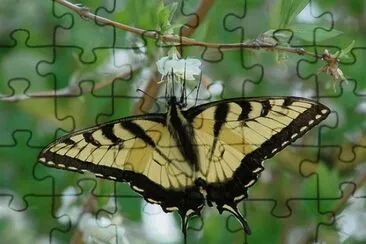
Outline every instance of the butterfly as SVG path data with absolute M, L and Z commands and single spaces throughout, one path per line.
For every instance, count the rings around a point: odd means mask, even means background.
M 38 160 L 47 166 L 73 171 L 94 173 L 97 177 L 120 182 L 126 182 L 149 203 L 159 204 L 165 212 L 178 211 L 182 219 L 182 229 L 185 239 L 189 218 L 200 213 L 206 202 L 211 207 L 215 204 L 220 214 L 224 211 L 229 211 L 239 220 L 246 234 L 251 233 L 248 223 L 238 209 L 237 204 L 248 196 L 247 191 L 257 180 L 258 176 L 263 170 L 262 161 L 270 158 L 300 137 L 327 117 L 330 112 L 329 108 L 315 101 L 298 97 L 261 97 L 225 99 L 196 106 L 187 109 L 174 95 L 167 99 L 167 113 L 153 113 L 123 118 L 71 133 L 60 138 L 45 147 L 39 155 Z

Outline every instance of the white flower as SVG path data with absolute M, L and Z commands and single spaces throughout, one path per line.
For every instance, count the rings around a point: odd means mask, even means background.
M 147 234 L 150 240 L 156 243 L 178 243 L 181 237 L 181 233 L 177 224 L 175 221 L 173 214 L 167 214 L 162 211 L 161 207 L 155 204 L 151 204 L 142 202 L 142 207 L 144 214 L 142 215 L 143 229 Z
M 125 229 L 121 225 L 122 219 L 118 216 L 111 219 L 106 217 L 102 217 L 98 219 L 93 215 L 89 213 L 85 213 L 82 217 L 79 224 L 79 228 L 83 233 L 83 239 L 85 243 L 119 243 L 128 244 L 129 242 L 125 236 Z
M 196 75 L 200 75 L 201 71 L 200 67 L 201 65 L 201 61 L 197 59 L 186 59 L 170 58 L 166 56 L 158 60 L 156 63 L 158 70 L 162 75 L 164 77 L 165 77 L 169 76 L 172 72 L 177 76 L 184 79 L 189 80 L 195 80 L 194 76 Z M 184 76 L 185 73 L 185 78 Z
M 362 102 L 357 106 L 356 111 L 359 113 L 366 113 L 366 102 Z
M 61 200 L 61 205 L 59 209 L 57 210 L 56 215 L 57 216 L 61 217 L 62 218 L 58 218 L 58 221 L 63 224 L 67 224 L 70 219 L 71 223 L 76 223 L 76 222 L 83 210 L 81 206 L 79 206 L 77 202 L 78 198 L 77 192 L 75 188 L 73 187 L 67 187 L 63 192 Z M 69 219 L 65 217 L 66 218 L 64 218 L 60 216 L 67 216 L 70 218 Z
M 222 81 L 216 81 L 218 82 L 214 82 L 208 87 L 208 91 L 209 91 L 211 95 L 216 96 L 220 95 L 221 93 L 222 95 L 223 90 L 223 86 Z
M 337 221 L 337 228 L 339 229 L 339 233 L 347 233 L 340 236 L 341 243 L 347 242 L 346 240 L 351 237 L 356 240 L 360 241 L 366 239 L 366 232 L 361 230 L 365 230 L 366 226 L 366 214 L 364 210 L 364 200 L 355 198 L 350 198 L 348 202 L 348 207 L 339 215 L 343 218 Z M 358 196 L 363 193 L 364 189 L 361 188 L 353 195 Z
M 78 198 L 77 194 L 78 194 L 75 188 L 70 186 L 71 187 L 68 187 L 63 191 L 61 201 L 61 205 L 66 206 L 64 207 L 69 207 L 71 205 L 75 202 L 76 202 Z

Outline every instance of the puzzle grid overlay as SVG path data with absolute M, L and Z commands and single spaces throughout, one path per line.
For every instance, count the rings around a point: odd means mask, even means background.
M 23 21 L 18 23 L 13 16 L 14 26 L 9 26 L 0 42 L 1 78 L 0 160 L 2 165 L 0 199 L 2 215 L 25 223 L 17 227 L 24 232 L 24 242 L 43 239 L 50 243 L 77 238 L 76 223 L 81 220 L 73 216 L 71 211 L 78 211 L 90 201 L 97 202 L 89 214 L 96 219 L 95 225 L 131 242 L 160 237 L 164 235 L 179 236 L 171 242 L 179 242 L 181 236 L 178 217 L 172 214 L 163 214 L 160 208 L 145 202 L 125 184 L 109 182 L 97 179 L 92 175 L 85 175 L 48 168 L 36 163 L 37 155 L 44 146 L 62 134 L 128 115 L 139 102 L 143 111 L 146 97 L 135 89 L 148 90 L 149 68 L 138 67 L 145 62 L 143 53 L 152 45 L 161 45 L 145 36 L 134 36 L 109 25 L 103 25 L 84 19 L 56 2 L 48 1 L 36 4 L 25 1 L 16 3 L 10 10 L 11 14 L 25 16 Z M 353 229 L 344 227 L 340 232 L 340 223 L 354 225 L 345 214 L 336 208 L 345 195 L 351 194 L 349 206 L 364 206 L 366 194 L 362 188 L 356 192 L 356 186 L 365 180 L 365 170 L 366 146 L 364 110 L 366 95 L 361 73 L 366 49 L 361 40 L 350 52 L 351 60 L 340 64 L 350 78 L 347 82 L 337 82 L 335 91 L 331 86 L 331 78 L 324 74 L 316 74 L 323 61 L 290 54 L 280 54 L 241 50 L 226 52 L 199 47 L 193 47 L 184 51 L 202 60 L 204 73 L 210 75 L 209 84 L 200 89 L 200 103 L 226 98 L 242 96 L 288 96 L 292 95 L 310 97 L 327 105 L 332 111 L 328 118 L 304 137 L 272 159 L 265 161 L 262 175 L 240 208 L 248 220 L 253 232 L 252 236 L 245 236 L 236 220 L 227 214 L 219 215 L 216 209 L 205 207 L 202 217 L 190 221 L 189 242 L 197 241 L 219 243 L 227 238 L 234 243 L 257 243 L 263 241 L 263 233 L 273 236 L 276 243 L 297 241 L 304 244 L 307 240 L 290 239 L 300 236 L 312 240 L 334 242 L 349 236 L 341 231 Z M 216 20 L 209 25 L 218 26 L 216 38 L 222 42 L 239 43 L 254 37 L 258 29 L 251 27 L 258 14 L 256 4 L 251 1 L 237 1 L 226 8 L 224 3 L 215 3 L 206 17 Z M 331 11 L 315 14 L 313 1 L 308 8 L 309 14 L 321 26 L 314 28 L 314 41 L 303 46 L 295 40 L 289 39 L 289 44 L 299 48 L 310 48 L 318 52 L 328 49 L 334 52 L 344 47 L 316 42 L 323 32 L 329 32 L 338 26 Z M 93 14 L 124 22 L 123 8 L 130 9 L 132 2 L 122 6 L 114 0 L 108 0 L 104 4 L 86 5 Z M 181 16 L 194 17 L 195 4 L 185 0 L 179 11 Z M 153 102 L 150 112 L 164 112 L 164 91 L 160 91 L 158 102 Z M 42 91 L 52 91 L 43 97 L 26 98 L 30 95 Z M 287 66 L 273 61 L 275 55 L 287 60 Z M 143 6 L 148 9 L 150 3 L 140 0 L 136 8 Z M 122 77 L 99 89 L 101 83 L 110 81 L 117 76 Z M 151 225 L 153 221 L 164 223 L 161 228 Z M 10 221 L 0 230 L 4 233 L 11 225 Z M 40 216 L 39 221 L 30 224 L 20 220 L 34 221 Z M 154 237 L 148 236 L 149 231 L 159 233 Z M 68 96 L 56 96 L 52 90 Z M 15 230 L 8 238 L 17 238 Z M 48 38 L 38 38 L 48 32 Z M 208 28 L 205 21 L 200 28 Z M 98 33 L 89 38 L 88 33 Z M 15 97 L 20 99 L 15 102 L 10 101 Z M 36 21 L 43 18 L 48 21 Z

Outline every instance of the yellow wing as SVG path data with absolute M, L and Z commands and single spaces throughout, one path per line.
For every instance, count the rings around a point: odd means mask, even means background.
M 47 146 L 39 155 L 39 161 L 49 166 L 64 169 L 82 172 L 90 171 L 98 177 L 124 182 L 129 182 L 133 190 L 143 195 L 148 202 L 161 204 L 165 211 L 171 211 L 180 207 L 179 199 L 192 191 L 197 191 L 195 186 L 192 168 L 187 163 L 179 151 L 165 124 L 165 114 L 151 114 L 150 115 L 130 117 L 98 126 L 79 131 L 65 136 Z M 204 204 L 200 198 L 196 202 L 192 202 L 192 208 L 196 209 Z
M 48 166 L 81 172 L 90 171 L 98 177 L 124 182 L 129 182 L 133 190 L 141 194 L 148 202 L 160 204 L 165 212 L 178 210 L 183 220 L 183 233 L 186 229 L 189 216 L 200 213 L 206 199 L 209 205 L 215 202 L 220 213 L 224 210 L 232 212 L 241 222 L 245 229 L 246 233 L 250 233 L 249 226 L 236 208 L 236 204 L 247 196 L 247 189 L 256 182 L 258 175 L 263 169 L 261 162 L 270 157 L 304 134 L 329 115 L 329 109 L 323 105 L 307 99 L 292 97 L 261 97 L 259 98 L 240 98 L 218 101 L 194 107 L 186 111 L 179 111 L 177 104 L 171 104 L 178 113 L 167 119 L 168 114 L 153 114 L 129 117 L 86 129 L 65 136 L 48 145 L 39 155 L 39 161 Z M 177 135 L 173 136 L 167 125 L 167 121 L 183 125 L 193 129 L 192 137 L 190 143 L 183 144 L 192 147 L 182 151 L 183 145 L 177 145 Z M 181 152 L 197 153 L 198 169 L 188 162 Z M 172 126 L 171 128 L 185 128 Z
M 256 161 L 260 162 L 265 159 L 271 157 L 276 153 L 301 136 L 322 120 L 326 118 L 329 113 L 329 109 L 322 105 L 313 101 L 301 98 L 289 97 L 267 98 L 264 97 L 260 98 L 252 98 L 232 99 L 211 103 L 196 107 L 186 112 L 186 116 L 190 119 L 195 130 L 195 137 L 199 149 L 201 166 L 200 169 L 201 177 L 209 183 L 224 182 L 232 178 L 235 171 L 241 165 L 241 161 L 246 161 L 245 157 L 256 154 Z M 248 165 L 253 173 L 259 173 L 262 169 L 262 165 Z

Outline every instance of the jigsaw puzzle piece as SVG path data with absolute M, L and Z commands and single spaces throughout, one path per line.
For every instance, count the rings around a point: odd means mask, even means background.
M 63 121 L 58 120 L 54 115 L 56 111 L 52 96 L 53 94 L 54 84 L 50 78 L 39 73 L 38 66 L 41 61 L 45 59 L 53 59 L 53 48 L 47 46 L 33 47 L 29 47 L 28 43 L 30 36 L 28 31 L 17 31 L 11 36 L 17 41 L 17 45 L 12 47 L 1 46 L 0 49 L 2 65 L 0 92 L 0 105 L 4 111 L 8 111 L 8 115 L 2 120 L 4 130 L 1 130 L 1 134 L 0 145 L 9 145 L 14 140 L 10 137 L 15 130 L 33 130 L 35 124 L 39 123 L 39 118 L 45 124 L 44 128 L 54 134 L 60 128 L 66 130 L 70 130 L 73 126 L 72 121 L 65 120 Z M 29 98 L 37 92 L 41 97 L 33 98 Z M 47 116 L 46 111 L 53 116 Z M 41 128 L 39 128 L 38 135 L 41 131 Z
M 290 200 L 286 203 L 291 211 L 286 214 L 280 215 L 274 213 L 278 203 L 276 200 L 269 198 L 261 198 L 259 196 L 267 193 L 261 191 L 274 185 L 269 182 L 268 186 L 262 186 L 260 185 L 253 187 L 251 194 L 255 196 L 245 200 L 245 209 L 246 217 L 251 227 L 252 231 L 251 235 L 245 236 L 242 227 L 238 224 L 236 219 L 231 216 L 227 219 L 227 230 L 236 235 L 235 243 L 266 243 L 269 241 L 272 243 L 306 243 L 306 238 L 312 238 L 317 232 L 317 224 L 314 224 L 314 220 L 324 218 L 325 214 L 318 211 L 316 205 L 306 206 L 308 202 L 316 202 L 317 199 L 294 199 Z M 311 212 L 310 216 L 307 211 Z M 255 194 L 259 191 L 259 195 Z
M 59 223 L 63 225 L 63 227 L 70 230 L 66 232 L 55 232 L 53 237 L 56 239 L 79 241 L 90 241 L 94 236 L 97 241 L 99 237 L 103 239 L 103 230 L 99 230 L 96 220 L 97 220 L 96 216 L 101 212 L 105 213 L 104 222 L 108 219 L 108 209 L 114 208 L 108 205 L 114 205 L 111 201 L 113 198 L 113 190 L 114 186 L 109 185 L 111 192 L 100 192 L 101 183 L 94 178 L 87 179 L 89 178 L 84 177 L 74 182 L 69 181 L 59 193 L 55 192 L 54 196 L 55 208 L 54 216 L 58 219 Z M 104 237 L 109 235 L 112 230 L 105 230 Z
M 166 220 L 173 225 L 177 225 L 174 219 L 171 215 L 157 216 L 160 209 L 152 208 L 152 205 L 147 206 L 140 196 L 133 192 L 127 184 L 117 184 L 113 182 L 105 181 L 99 181 L 82 179 L 77 183 L 78 187 L 69 186 L 62 194 L 57 196 L 55 201 L 61 203 L 56 215 L 65 226 L 71 222 L 70 233 L 59 233 L 56 239 L 107 241 L 115 241 L 124 243 L 127 241 L 132 243 L 150 240 L 159 240 L 164 236 L 166 240 L 170 239 L 178 241 L 181 235 L 180 228 L 174 228 L 174 226 L 166 226 Z M 148 236 L 142 229 L 151 228 L 152 218 L 154 218 L 157 222 L 157 218 L 165 218 L 165 223 L 161 222 L 160 226 L 154 225 L 154 233 Z M 166 237 L 167 230 L 169 230 L 170 237 Z
M 84 63 L 95 63 L 97 59 L 97 56 L 95 52 L 99 50 L 110 49 L 114 47 L 115 37 L 115 28 L 114 26 L 97 23 L 94 19 L 87 19 L 74 12 L 73 12 L 54 1 L 54 15 L 58 18 L 65 15 L 71 16 L 73 20 L 71 25 L 67 27 L 57 26 L 54 31 L 55 39 L 54 45 L 58 47 L 78 49 L 79 57 L 80 61 Z M 86 6 L 76 6 L 82 11 L 92 11 Z M 96 11 L 99 12 L 106 9 L 104 6 L 99 6 Z M 84 38 L 88 36 L 89 38 Z M 92 35 L 92 38 L 89 37 Z
M 233 215 L 227 214 L 220 215 L 212 214 L 211 218 L 220 218 L 220 221 L 216 222 L 216 228 L 229 233 L 225 235 L 231 237 L 231 243 L 259 243 L 271 240 L 271 242 L 276 243 L 277 236 L 282 224 L 282 219 L 277 218 L 270 214 L 275 203 L 272 199 L 264 198 L 259 199 L 259 198 L 249 196 L 249 198 L 245 200 L 243 204 L 238 205 L 239 210 L 247 220 L 251 229 L 251 235 L 245 235 L 243 228 L 238 221 Z M 210 222 L 204 221 L 205 226 L 214 224 L 214 221 Z M 257 186 L 254 186 L 250 193 L 256 192 Z M 217 232 L 217 236 L 212 236 L 216 238 L 223 237 Z M 209 231 L 205 235 L 210 236 Z M 224 223 L 226 227 L 222 227 Z M 266 236 L 262 234 L 266 232 Z
M 279 212 L 278 209 L 281 204 L 276 198 L 264 198 L 269 196 L 265 189 L 274 185 L 269 182 L 267 184 L 255 186 L 250 193 L 254 197 L 251 197 L 245 201 L 246 217 L 252 229 L 252 234 L 248 236 L 244 236 L 242 228 L 232 216 L 228 218 L 228 222 L 227 229 L 231 232 L 236 233 L 238 236 L 235 243 L 263 243 L 269 240 L 273 243 L 307 243 L 307 241 L 322 240 L 322 236 L 318 234 L 320 225 L 331 225 L 332 221 L 328 217 L 330 212 L 320 208 L 320 201 L 317 197 L 299 198 L 289 199 L 283 203 L 286 207 L 288 211 Z M 279 195 L 286 191 L 280 191 L 272 188 Z M 263 198 L 260 197 L 264 194 Z
M 26 195 L 48 196 L 52 196 L 54 187 L 52 177 L 44 178 L 42 182 L 38 181 L 34 176 L 34 172 L 36 165 L 36 159 L 41 148 L 37 144 L 32 146 L 32 138 L 36 132 L 23 130 L 25 131 L 15 131 L 13 134 L 13 140 L 11 144 L 4 146 L 0 146 L 0 156 L 4 169 L 1 175 L 1 186 L 8 191 L 14 192 L 18 195 L 20 199 L 14 199 L 12 202 L 17 202 L 19 207 L 14 207 L 14 209 L 26 209 L 28 205 L 25 198 Z M 23 183 L 27 181 L 27 184 Z M 12 206 L 12 203 L 9 204 Z
M 12 146 L 17 147 L 15 142 L 13 136 L 16 131 L 26 131 L 32 135 L 29 144 L 39 147 L 45 145 L 44 132 L 55 138 L 56 134 L 63 130 L 63 131 L 72 129 L 74 125 L 67 120 L 62 121 L 55 117 L 56 109 L 55 99 L 46 97 L 42 98 L 26 99 L 28 92 L 30 89 L 32 83 L 28 80 L 24 79 L 14 79 L 9 82 L 9 90 L 11 90 L 5 98 L 12 99 L 14 96 L 26 98 L 15 103 L 1 101 L 0 106 L 1 110 L 8 114 L 0 122 L 1 128 L 0 135 L 1 133 L 0 145 L 9 147 Z
M 64 15 L 54 19 L 53 10 L 58 8 L 58 6 L 54 6 L 54 1 L 38 1 L 26 0 L 18 1 L 4 0 L 2 4 L 1 14 L 3 19 L 6 19 L 6 23 L 12 23 L 10 24 L 3 24 L 1 31 L 0 46 L 17 46 L 17 41 L 13 36 L 18 32 L 27 32 L 29 36 L 25 46 L 31 48 L 52 47 L 54 44 L 54 29 L 57 27 L 69 28 L 72 23 L 71 16 Z
M 23 232 L 22 241 L 28 241 L 32 243 L 42 242 L 40 241 L 52 242 L 49 237 L 53 231 L 68 231 L 58 224 L 56 218 L 53 214 L 54 210 L 54 204 L 53 200 L 54 190 L 54 179 L 50 177 L 45 177 L 41 181 L 34 176 L 36 164 L 36 159 L 41 147 L 32 145 L 37 141 L 32 138 L 36 132 L 28 131 L 14 131 L 13 136 L 13 143 L 6 146 L 0 146 L 0 159 L 4 168 L 1 172 L 1 189 L 0 198 L 3 205 L 0 208 L 7 213 L 9 218 L 17 221 L 16 226 L 13 228 L 10 220 L 8 228 L 12 228 L 12 231 L 5 231 L 1 228 L 0 232 L 2 237 L 8 236 L 7 240 L 17 242 L 18 235 L 13 235 L 16 228 L 25 228 L 28 230 Z M 34 221 L 35 216 L 43 221 Z M 5 201 L 8 201 L 5 208 Z M 23 230 L 18 229 L 17 233 Z
M 113 58 L 118 58 L 118 52 L 128 50 L 137 53 L 145 53 L 144 47 L 146 44 L 139 35 L 135 35 L 125 31 L 117 30 L 112 24 L 104 24 L 92 17 L 80 16 L 75 12 L 70 12 L 70 10 L 64 8 L 55 14 L 62 17 L 66 12 L 74 18 L 73 25 L 68 28 L 61 27 L 56 29 L 55 33 L 56 37 L 55 46 L 63 48 L 77 49 L 76 53 L 80 62 L 84 64 L 95 64 L 109 58 L 111 53 Z M 130 14 L 124 15 L 124 11 L 140 10 L 143 7 L 154 2 L 138 1 L 129 1 L 126 5 L 114 0 L 109 0 L 102 3 L 87 3 L 91 5 L 77 5 L 79 11 L 83 11 L 99 17 L 113 20 L 122 24 L 133 20 L 126 20 L 124 16 L 130 16 Z M 93 35 L 92 41 L 84 36 Z M 120 62 L 120 60 L 114 60 L 114 64 Z M 142 25 L 137 27 L 143 28 Z M 64 38 L 57 38 L 61 36 Z M 57 2 L 55 5 L 59 5 Z
M 217 2 L 213 3 L 210 1 L 205 2 L 202 6 L 199 6 L 197 2 L 184 1 L 183 0 L 179 10 L 181 15 L 185 17 L 188 22 L 180 28 L 180 33 L 183 33 L 196 40 L 205 40 L 209 38 L 209 42 L 216 43 L 239 43 L 243 41 L 242 31 L 235 33 L 236 29 L 232 31 L 227 27 L 227 16 L 235 12 L 240 12 L 241 15 L 245 10 L 245 0 L 234 0 L 236 1 L 224 2 Z M 240 68 L 240 65 L 233 63 L 229 64 L 224 60 L 230 60 L 233 54 L 229 52 L 223 52 L 221 47 L 213 48 L 214 47 L 209 48 L 202 45 L 201 46 L 185 47 L 183 49 L 185 56 L 199 55 L 202 60 L 211 64 L 220 63 L 224 65 L 224 67 L 229 67 L 229 65 L 235 65 L 230 67 L 233 69 Z M 209 27 L 216 30 L 216 32 L 210 33 L 210 37 L 207 36 Z M 199 11 L 199 15 L 206 17 L 204 19 L 200 19 L 196 11 Z M 194 34 L 190 36 L 192 33 L 194 29 Z M 211 20 L 206 22 L 205 19 Z M 209 9 L 206 16 L 207 9 Z M 212 16 L 216 16 L 213 19 Z
M 316 145 L 299 145 L 291 146 L 277 154 L 274 158 L 265 161 L 264 166 L 265 170 L 263 171 L 255 188 L 249 192 L 250 201 L 254 201 L 257 199 L 271 199 L 274 203 L 273 208 L 270 212 L 274 217 L 286 219 L 291 217 L 293 211 L 288 203 L 289 199 L 318 199 L 318 195 L 319 193 L 317 171 L 320 166 L 321 168 L 326 167 L 319 162 L 319 150 Z
M 332 201 L 333 205 L 333 212 L 329 215 L 328 219 L 333 221 L 330 225 L 319 225 L 319 236 L 324 238 L 322 239 L 326 241 L 338 240 L 342 242 L 347 242 L 356 243 L 364 241 L 366 237 L 365 233 L 359 230 L 363 228 L 366 217 L 364 213 L 364 206 L 366 198 L 365 187 L 362 185 L 366 178 L 365 167 L 359 167 L 359 172 L 356 178 L 351 181 L 345 181 L 339 185 L 340 194 L 335 199 L 321 199 L 322 202 Z
M 52 243 L 60 241 L 52 236 L 56 232 L 67 232 L 68 228 L 60 224 L 54 214 L 54 205 L 52 196 L 44 195 L 30 194 L 24 197 L 27 204 L 25 207 L 22 202 L 18 204 L 16 200 L 12 199 L 8 205 L 4 198 L 0 196 L 0 205 L 1 219 L 5 225 L 2 225 L 0 229 L 0 233 L 6 242 L 13 243 L 20 243 L 24 242 L 35 243 Z M 16 199 L 21 198 L 15 194 L 12 196 Z M 42 221 L 33 221 L 36 219 L 42 219 Z
M 110 116 L 114 115 L 113 119 L 129 114 L 131 101 L 131 96 L 128 91 L 136 82 L 131 79 L 139 77 L 132 72 L 137 70 L 135 56 L 129 49 L 116 55 L 118 63 L 114 62 L 114 57 L 109 53 L 106 59 L 101 58 L 98 62 L 91 64 L 84 64 L 73 58 L 73 53 L 78 52 L 78 48 L 55 48 L 55 59 L 42 62 L 39 69 L 42 74 L 52 76 L 55 82 L 55 90 L 60 89 L 68 89 L 69 94 L 66 96 L 59 96 L 54 98 L 55 107 L 56 107 L 55 115 L 58 119 L 63 120 L 70 117 L 75 123 L 75 128 L 84 128 L 104 121 L 111 120 Z M 105 55 L 105 50 L 95 52 L 97 57 Z M 110 117 L 100 119 L 101 115 Z M 76 70 L 73 63 L 79 66 Z
M 361 74 L 362 66 L 361 58 L 366 49 L 360 48 L 355 48 L 350 52 L 354 58 L 352 65 L 339 65 L 345 74 L 351 74 L 347 82 L 343 81 L 336 82 L 336 91 L 323 91 L 320 100 L 335 110 L 333 114 L 337 115 L 336 120 L 332 129 L 327 129 L 322 132 L 323 144 L 328 146 L 322 147 L 322 154 L 331 161 L 333 162 L 333 166 L 343 172 L 345 172 L 353 169 L 365 159 L 366 147 L 366 142 L 364 132 L 366 129 L 366 124 L 364 123 L 365 111 L 363 107 L 366 98 L 366 94 L 363 92 L 365 85 L 361 82 L 363 75 Z M 323 81 L 329 85 L 330 81 Z M 343 142 L 341 143 L 333 143 L 335 142 Z
M 38 63 L 43 60 L 53 58 L 53 51 L 52 47 L 46 46 L 29 46 L 31 32 L 27 30 L 18 30 L 17 32 L 12 32 L 10 36 L 14 42 L 13 46 L 0 45 L 1 74 L 1 88 L 6 90 L 8 81 L 19 79 L 26 79 L 34 83 L 32 87 L 28 87 L 30 92 L 50 88 L 47 84 L 49 80 L 45 77 L 42 77 L 38 72 Z M 7 92 L 1 91 L 7 95 L 12 95 Z
M 350 172 L 363 162 L 366 157 L 366 139 L 363 135 L 366 128 L 364 124 L 364 112 L 360 107 L 366 97 L 366 95 L 359 91 L 358 90 L 356 80 L 351 80 L 348 84 L 342 83 L 340 92 L 333 96 L 320 98 L 320 101 L 326 104 L 333 109 L 330 119 L 334 125 L 326 126 L 320 135 L 322 139 L 322 146 L 320 149 L 320 153 L 326 163 L 328 161 L 329 166 L 343 173 Z M 341 143 L 333 143 L 335 142 L 343 142 Z
M 333 29 L 334 25 L 333 15 L 329 12 L 321 13 L 319 8 L 316 3 L 303 1 L 299 6 L 297 3 L 278 1 L 271 5 L 273 16 L 269 17 L 270 21 L 265 18 L 258 22 L 257 17 L 258 13 L 251 11 L 242 15 L 230 14 L 226 17 L 231 23 L 231 30 L 242 30 L 245 34 L 245 44 L 255 46 L 274 46 L 272 53 L 256 55 L 252 50 L 242 49 L 241 62 L 243 67 L 262 69 L 261 76 L 255 79 L 252 78 L 247 80 L 244 85 L 245 95 L 268 95 L 269 90 L 273 96 L 277 92 L 282 95 L 293 95 L 298 92 L 301 88 L 305 89 L 309 92 L 315 91 L 316 83 L 307 82 L 310 76 L 305 76 L 302 70 L 303 64 L 306 60 L 311 63 L 316 63 L 319 59 L 313 57 L 299 58 L 303 48 L 311 52 L 316 52 L 310 48 L 316 49 L 317 45 L 330 38 L 334 38 L 342 33 Z M 289 48 L 297 51 L 299 55 L 281 51 L 281 48 Z M 246 1 L 247 9 L 251 9 L 254 5 L 258 5 L 258 2 L 250 1 Z M 297 75 L 301 85 L 293 80 L 298 78 L 293 74 L 292 70 L 297 70 Z M 314 66 L 311 70 L 309 67 L 306 71 L 314 73 Z M 292 8 L 290 9 L 281 9 L 285 6 Z M 254 18 L 256 28 L 253 27 Z M 277 67 L 274 69 L 263 67 Z M 309 84 L 302 84 L 303 80 Z M 307 96 L 315 95 L 317 94 L 307 94 Z

